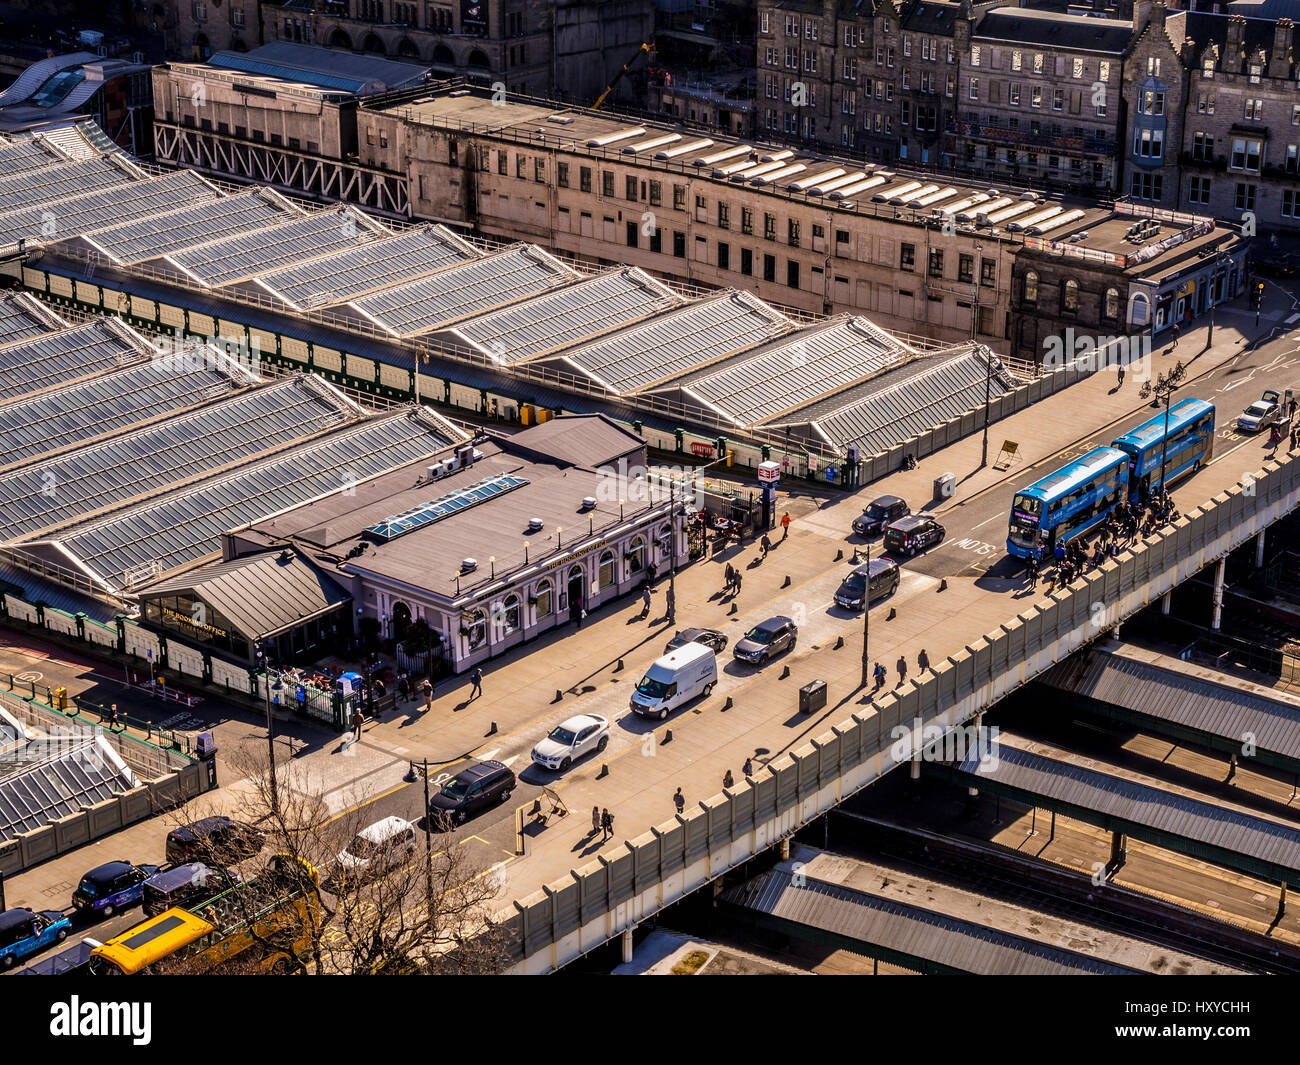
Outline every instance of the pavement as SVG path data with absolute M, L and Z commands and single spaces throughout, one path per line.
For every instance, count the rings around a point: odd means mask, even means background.
M 684 568 L 676 577 L 677 623 L 666 622 L 662 580 L 646 621 L 634 596 L 592 612 L 579 635 L 567 628 L 545 634 L 487 664 L 482 696 L 470 700 L 468 680 L 443 681 L 431 710 L 416 700 L 367 727 L 359 744 L 295 721 L 285 727 L 301 741 L 282 763 L 280 779 L 372 820 L 393 814 L 420 818 L 424 785 L 404 781 L 411 760 L 429 759 L 434 787 L 469 759 L 502 759 L 516 771 L 520 784 L 508 805 L 479 816 L 466 829 L 477 860 L 499 871 L 503 906 L 676 815 L 671 796 L 680 786 L 690 807 L 720 793 L 727 770 L 740 780 L 742 764 L 751 757 L 754 771 L 867 705 L 861 687 L 864 619 L 833 605 L 833 595 L 862 541 L 849 537 L 850 520 L 876 495 L 895 494 L 939 518 L 949 530 L 944 544 L 905 564 L 899 591 L 869 612 L 870 659 L 885 663 L 893 685 L 900 656 L 913 677 L 921 648 L 936 663 L 1025 608 L 1046 589 L 1028 590 L 1019 566 L 1003 559 L 1007 515 L 1013 491 L 1154 414 L 1137 393 L 1142 373 L 1186 360 L 1188 380 L 1178 395 L 1203 395 L 1219 405 L 1215 461 L 1173 493 L 1184 512 L 1257 470 L 1266 452 L 1264 438 L 1237 435 L 1232 418 L 1265 387 L 1300 387 L 1300 346 L 1290 337 L 1251 345 L 1300 309 L 1289 292 L 1273 287 L 1257 332 L 1252 311 L 1220 307 L 1212 347 L 1203 324 L 1185 334 L 1175 352 L 1163 347 L 1131 369 L 1122 388 L 1107 370 L 990 427 L 988 465 L 981 465 L 982 439 L 977 433 L 857 493 L 823 498 L 797 495 L 781 503 L 795 518 L 788 537 L 763 561 L 755 544 L 734 547 Z M 733 645 L 752 624 L 774 614 L 789 614 L 799 626 L 798 650 L 756 671 L 721 655 L 717 689 L 663 723 L 645 721 L 626 709 L 630 691 L 678 626 L 720 628 Z M 608 749 L 559 775 L 532 766 L 528 751 L 557 723 L 578 712 L 603 713 L 613 721 Z M 95 864 L 82 849 L 9 880 L 10 905 Z M 265 744 L 254 714 L 210 702 L 222 745 Z M 160 852 L 164 832 L 145 823 L 92 846 L 146 860 Z M 516 810 L 526 815 L 545 788 L 561 799 L 571 813 L 525 829 L 521 847 L 515 831 Z M 816 678 L 828 683 L 828 706 L 807 716 L 797 711 L 798 688 Z M 592 806 L 609 809 L 615 818 L 614 838 L 603 843 L 590 830 Z M 945 501 L 933 498 L 933 479 L 950 470 L 958 479 L 957 495 Z M 740 594 L 722 595 L 722 569 L 729 561 L 745 574 Z M 241 789 L 230 783 L 205 798 L 216 808 L 241 801 Z M 1004 439 L 1018 442 L 1017 461 L 1006 470 L 992 466 Z

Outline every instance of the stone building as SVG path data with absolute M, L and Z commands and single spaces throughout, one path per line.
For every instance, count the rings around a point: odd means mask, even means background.
M 258 0 L 167 0 L 161 18 L 154 17 L 163 30 L 167 54 L 177 58 L 205 60 L 215 52 L 227 50 L 246 51 L 262 43 Z
M 1290 18 L 1260 19 L 1202 11 L 1167 11 L 1163 4 L 1155 4 L 1132 52 L 1125 74 L 1125 97 L 1128 104 L 1124 189 L 1135 201 L 1205 213 L 1220 219 L 1253 220 L 1258 232 L 1300 231 L 1300 100 L 1294 24 Z

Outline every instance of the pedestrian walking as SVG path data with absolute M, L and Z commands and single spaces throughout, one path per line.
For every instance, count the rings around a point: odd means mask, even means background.
M 120 722 L 120 717 L 117 704 L 112 704 L 109 719 L 110 729 L 117 729 Z
M 1066 545 L 1064 540 L 1058 540 L 1054 547 L 1053 551 L 1055 560 L 1058 565 L 1066 559 Z
M 681 787 L 679 786 L 673 796 L 673 801 L 678 815 L 682 814 L 684 810 L 685 802 Z
M 421 690 L 425 704 L 426 711 L 431 708 L 434 693 L 434 689 L 430 680 L 426 678 L 422 681 Z
M 876 689 L 883 687 L 887 679 L 887 672 L 885 667 L 881 663 L 877 662 L 874 667 L 873 674 Z
M 364 720 L 364 712 L 358 707 L 353 710 L 352 722 L 353 740 L 359 741 Z
M 1295 450 L 1297 446 L 1297 438 L 1300 433 L 1300 426 L 1293 418 L 1290 431 L 1290 449 Z
M 670 621 L 675 620 L 675 594 L 673 588 L 670 586 L 666 594 L 666 606 L 667 616 Z
M 406 701 L 409 697 L 410 692 L 408 679 L 405 673 L 401 673 L 398 679 L 398 688 L 399 696 L 402 701 Z
M 729 788 L 734 786 L 735 781 L 731 770 L 729 769 L 724 773 L 723 784 L 724 788 Z
M 1125 379 L 1125 374 L 1126 370 L 1125 366 L 1122 362 L 1118 364 L 1118 387 L 1122 387 Z
M 923 647 L 918 656 L 918 669 L 922 674 L 930 669 L 930 661 L 926 651 Z
M 601 815 L 602 843 L 613 836 L 613 831 L 614 819 L 607 808 L 603 808 Z
M 742 767 L 743 775 L 747 778 L 752 777 L 752 758 L 747 757 Z
M 640 616 L 643 618 L 647 617 L 650 612 L 651 606 L 651 593 L 648 585 L 644 585 L 642 591 L 642 611 Z
M 591 817 L 592 825 L 591 835 L 593 836 L 601 829 L 601 821 L 600 808 L 594 804 Z
M 1237 772 L 1237 758 L 1235 753 L 1230 754 L 1230 761 L 1228 774 L 1225 782 L 1232 782 Z
M 905 658 L 901 654 L 897 663 L 897 669 L 899 676 L 898 684 L 901 684 L 905 680 L 907 671 L 907 663 Z
M 1294 421 L 1297 407 L 1297 401 L 1294 396 L 1288 401 L 1288 416 L 1290 420 Z
M 1178 344 L 1180 335 L 1180 327 L 1178 323 L 1174 323 L 1172 330 L 1172 334 L 1173 342 L 1170 349 L 1176 348 Z
M 772 546 L 769 538 L 766 533 L 763 533 L 760 544 L 762 557 L 765 558 Z
M 1036 552 L 1029 558 L 1027 566 L 1029 585 L 1032 590 L 1037 587 L 1039 564 Z
M 783 534 L 782 538 L 783 542 L 787 538 L 790 525 L 792 520 L 789 512 L 785 512 L 781 519 L 781 524 L 783 528 Z
M 476 667 L 471 674 L 472 687 L 470 699 L 479 697 L 482 692 L 482 687 L 483 673 L 481 667 Z
M 1057 567 L 1053 572 L 1051 576 L 1046 590 L 1048 594 L 1050 594 L 1055 591 L 1060 575 L 1060 567 L 1059 563 Z
M 734 582 L 734 593 L 737 597 L 741 591 L 743 576 L 742 572 L 738 569 L 735 571 Z
M 730 591 L 734 585 L 736 573 L 734 566 L 729 562 L 726 565 L 724 573 L 725 577 L 724 586 L 724 591 Z

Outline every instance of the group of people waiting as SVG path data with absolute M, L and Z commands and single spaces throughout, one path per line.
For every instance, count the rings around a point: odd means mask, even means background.
M 1116 557 L 1140 535 L 1144 537 L 1150 535 L 1163 524 L 1177 520 L 1179 514 L 1170 497 L 1161 494 L 1147 506 L 1120 501 L 1102 527 L 1090 552 L 1082 537 L 1058 540 L 1053 550 L 1053 556 L 1056 566 L 1048 590 L 1052 592 L 1058 584 L 1067 585 L 1090 567 L 1100 566 L 1108 557 Z M 1035 588 L 1043 561 L 1041 548 L 1034 551 L 1026 566 L 1030 587 Z

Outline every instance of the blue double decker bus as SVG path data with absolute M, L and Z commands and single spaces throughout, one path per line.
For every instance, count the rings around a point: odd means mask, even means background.
M 1013 500 L 1007 544 L 1009 554 L 1027 560 L 1036 546 L 1049 556 L 1058 541 L 1071 539 L 1104 521 L 1127 493 L 1129 455 L 1113 447 L 1100 447 L 1017 493 Z
M 1166 471 L 1165 478 L 1169 483 L 1209 462 L 1213 454 L 1215 419 L 1215 407 L 1202 399 L 1187 398 L 1172 405 L 1168 413 L 1168 440 L 1166 449 L 1165 414 L 1160 414 L 1113 441 L 1111 446 L 1129 455 L 1129 491 L 1132 502 L 1143 504 L 1161 491 L 1161 468 L 1163 459 Z

